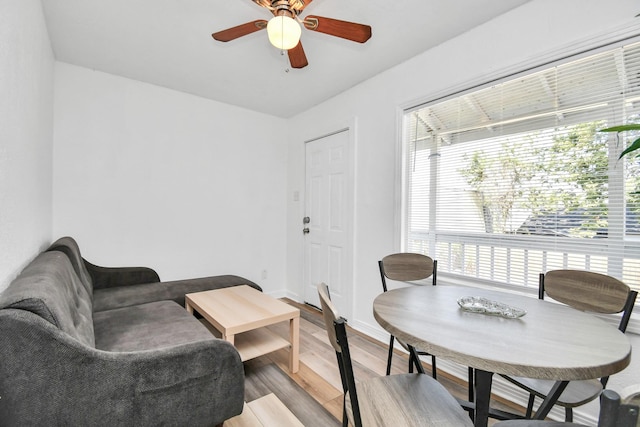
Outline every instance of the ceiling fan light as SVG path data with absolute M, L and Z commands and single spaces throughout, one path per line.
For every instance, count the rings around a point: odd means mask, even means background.
M 292 18 L 287 16 L 275 16 L 268 21 L 267 28 L 268 37 L 271 44 L 281 50 L 288 50 L 294 48 L 299 42 L 301 34 L 301 28 L 298 22 Z

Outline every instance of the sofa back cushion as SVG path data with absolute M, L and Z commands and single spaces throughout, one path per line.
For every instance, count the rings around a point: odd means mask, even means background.
M 93 298 L 93 282 L 90 274 L 86 267 L 83 257 L 81 255 L 79 247 L 76 241 L 71 237 L 67 236 L 59 239 L 52 244 L 46 251 L 60 251 L 66 254 L 70 261 L 76 274 L 82 282 L 89 295 Z
M 85 287 L 76 274 L 68 258 L 64 253 L 56 251 L 42 253 L 32 261 L 10 285 L 0 295 L 0 309 L 10 308 L 29 311 L 41 317 L 84 344 L 95 347 L 95 340 L 92 313 L 92 300 Z

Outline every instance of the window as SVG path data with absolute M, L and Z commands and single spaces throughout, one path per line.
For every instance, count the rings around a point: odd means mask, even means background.
M 629 156 L 618 159 L 620 153 L 637 134 L 601 133 L 598 129 L 625 123 L 640 123 L 640 47 L 639 43 L 596 54 L 405 111 L 403 127 L 403 250 L 427 254 L 438 260 L 438 271 L 446 275 L 462 276 L 467 280 L 523 287 L 537 287 L 539 273 L 560 268 L 584 269 L 611 275 L 640 290 L 640 158 Z

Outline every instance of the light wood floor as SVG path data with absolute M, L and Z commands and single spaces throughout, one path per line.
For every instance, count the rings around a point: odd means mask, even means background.
M 334 350 L 329 344 L 321 313 L 314 308 L 303 304 L 299 304 L 287 299 L 282 300 L 301 309 L 300 335 L 300 370 L 295 375 L 288 372 L 288 349 L 279 350 L 250 363 L 274 363 L 338 420 L 342 420 L 342 393 L 341 382 Z M 349 329 L 349 340 L 355 375 L 357 381 L 386 374 L 386 366 L 388 343 L 382 343 L 354 330 Z M 464 399 L 468 396 L 466 383 L 445 373 L 439 372 L 438 380 L 455 396 Z M 393 357 L 392 373 L 407 373 L 408 358 L 399 351 Z M 497 399 L 491 402 L 493 407 L 514 412 L 522 413 L 523 409 L 501 399 Z M 284 322 L 268 328 L 284 337 L 288 337 L 288 322 Z M 425 362 L 425 371 L 430 372 L 431 367 Z

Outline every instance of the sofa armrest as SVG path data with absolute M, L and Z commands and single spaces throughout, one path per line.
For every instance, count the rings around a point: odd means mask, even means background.
M 207 426 L 216 425 L 242 412 L 244 397 L 244 374 L 239 355 L 231 344 L 214 338 L 159 350 L 135 352 L 105 352 L 83 345 L 38 316 L 21 310 L 6 309 L 0 311 L 0 416 L 5 426 L 22 425 L 129 425 L 144 426 L 161 425 L 178 425 Z
M 159 275 L 153 269 L 146 267 L 104 267 L 95 265 L 83 259 L 85 265 L 91 277 L 93 284 L 93 289 L 104 289 L 119 286 L 125 286 L 146 283 L 160 282 Z

